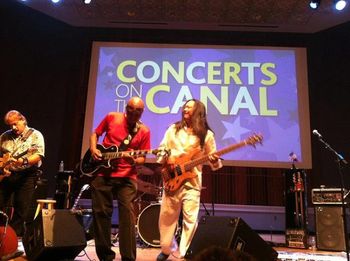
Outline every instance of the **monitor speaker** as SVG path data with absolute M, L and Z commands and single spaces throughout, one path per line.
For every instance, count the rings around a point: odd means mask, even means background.
M 198 226 L 191 243 L 186 253 L 185 258 L 190 259 L 202 251 L 210 247 L 215 246 L 232 249 L 233 250 L 239 250 L 248 254 L 256 258 L 258 260 L 265 261 L 277 260 L 278 253 L 245 223 L 242 218 L 236 217 L 203 216 L 200 219 Z
M 317 248 L 321 250 L 340 251 L 346 251 L 345 238 L 343 216 L 343 210 L 341 205 L 320 205 L 315 208 L 316 234 L 316 244 Z
M 75 214 L 73 214 L 68 210 L 59 210 L 53 209 L 51 210 L 43 209 L 34 221 L 26 223 L 25 231 L 23 239 L 23 244 L 27 258 L 30 260 L 53 260 L 74 259 L 86 246 L 86 240 L 84 228 Z

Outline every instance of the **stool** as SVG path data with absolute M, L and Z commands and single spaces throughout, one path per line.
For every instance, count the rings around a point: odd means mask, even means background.
M 42 209 L 46 209 L 51 210 L 55 208 L 56 200 L 48 199 L 38 199 L 37 202 L 38 203 L 35 214 L 34 219 L 36 218 L 39 213 Z

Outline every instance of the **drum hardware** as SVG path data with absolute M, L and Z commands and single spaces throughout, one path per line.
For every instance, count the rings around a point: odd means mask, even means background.
M 144 180 L 137 179 L 137 190 L 143 192 L 147 194 L 156 195 L 158 194 L 158 188 L 154 184 L 143 181 Z
M 163 186 L 160 186 L 156 189 L 158 189 L 158 194 L 156 198 L 157 202 L 160 203 L 162 202 L 162 197 L 164 189 Z
M 136 165 L 136 167 L 137 175 L 144 176 L 150 176 L 154 175 L 154 171 L 151 169 L 143 165 Z

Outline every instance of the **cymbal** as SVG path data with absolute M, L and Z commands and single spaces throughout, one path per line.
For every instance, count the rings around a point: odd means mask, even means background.
M 137 186 L 138 191 L 145 192 L 143 193 L 154 195 L 158 195 L 159 191 L 159 188 L 156 186 L 150 183 L 143 181 L 139 179 L 137 179 Z
M 142 175 L 149 176 L 154 174 L 154 171 L 151 169 L 143 165 L 137 165 L 136 168 L 137 171 L 137 175 Z

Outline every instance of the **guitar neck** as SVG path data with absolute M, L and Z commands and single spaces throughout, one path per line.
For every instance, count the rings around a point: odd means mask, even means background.
M 80 191 L 80 192 L 77 197 L 71 209 L 72 210 L 74 211 L 76 208 L 81 197 L 83 192 L 84 192 L 85 189 L 83 187 Z
M 186 171 L 190 171 L 192 169 L 196 166 L 207 162 L 209 161 L 209 156 L 215 153 L 212 153 L 199 158 L 193 160 L 185 164 L 184 167 Z M 220 156 L 237 149 L 247 145 L 247 143 L 245 140 L 238 143 L 227 147 L 215 152 L 218 156 Z
M 103 158 L 106 160 L 108 160 L 120 158 L 127 156 L 138 156 L 142 155 L 151 154 L 153 153 L 153 150 L 137 150 L 133 151 L 108 152 L 102 153 Z

